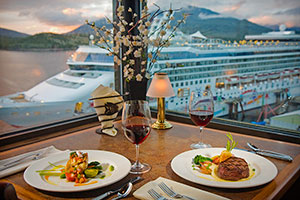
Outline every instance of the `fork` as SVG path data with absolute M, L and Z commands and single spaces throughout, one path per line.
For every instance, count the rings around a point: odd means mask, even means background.
M 178 198 L 183 198 L 191 200 L 196 200 L 192 198 L 185 195 L 180 194 L 175 192 L 170 188 L 163 182 L 162 182 L 157 185 L 168 195 L 173 198 L 180 199 Z
M 149 189 L 151 190 L 148 190 L 148 193 L 156 200 L 168 200 L 168 199 L 162 196 L 154 190 L 153 189 Z

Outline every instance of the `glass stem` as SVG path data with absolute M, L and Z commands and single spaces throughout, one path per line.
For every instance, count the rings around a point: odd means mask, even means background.
M 140 145 L 136 144 L 136 160 L 135 164 L 136 162 L 136 167 L 140 167 L 141 166 L 139 160 L 139 146 Z
M 202 132 L 203 130 L 203 126 L 198 127 L 200 128 L 200 142 L 198 143 L 203 144 L 203 136 Z

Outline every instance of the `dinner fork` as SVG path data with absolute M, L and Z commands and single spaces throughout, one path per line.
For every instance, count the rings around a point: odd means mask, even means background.
M 192 198 L 185 195 L 184 195 L 177 193 L 170 188 L 163 182 L 162 182 L 157 185 L 168 195 L 173 198 L 183 198 L 191 200 L 196 200 Z
M 148 190 L 148 193 L 156 200 L 168 200 L 168 199 L 162 196 L 154 190 L 153 189 L 149 189 L 151 190 Z

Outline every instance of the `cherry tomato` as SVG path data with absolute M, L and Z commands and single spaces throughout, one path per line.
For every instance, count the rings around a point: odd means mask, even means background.
M 76 177 L 75 178 L 75 174 L 71 173 L 65 173 L 67 181 L 74 182 Z

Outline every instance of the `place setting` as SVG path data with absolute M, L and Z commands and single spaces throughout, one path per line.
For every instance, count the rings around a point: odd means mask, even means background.
M 140 161 L 140 146 L 148 138 L 153 127 L 149 103 L 144 100 L 126 100 L 121 99 L 113 101 L 118 103 L 122 100 L 122 105 L 114 110 L 112 120 L 114 122 L 117 111 L 122 110 L 121 125 L 122 131 L 118 131 L 113 135 L 105 133 L 113 138 L 117 132 L 122 132 L 125 138 L 136 147 L 136 160 L 132 163 L 123 155 L 111 151 L 97 150 L 71 150 L 61 151 L 53 146 L 34 151 L 1 161 L 0 172 L 6 172 L 5 176 L 24 170 L 24 179 L 26 183 L 35 188 L 45 191 L 64 193 L 87 191 L 103 188 L 116 184 L 130 174 L 134 176 L 123 184 L 92 199 L 99 200 L 111 197 L 115 200 L 124 198 L 131 195 L 138 199 L 153 200 L 182 199 L 195 200 L 200 198 L 209 199 L 227 199 L 227 198 L 163 177 L 148 181 L 138 188 L 133 187 L 136 182 L 143 181 L 143 173 L 151 173 L 151 165 Z M 212 120 L 214 113 L 213 97 L 208 86 L 202 90 L 191 91 L 189 106 L 190 119 L 200 128 L 200 142 L 191 144 L 191 150 L 182 152 L 172 158 L 170 166 L 173 172 L 184 180 L 209 187 L 235 189 L 255 187 L 265 184 L 271 181 L 277 176 L 278 170 L 272 162 L 262 156 L 274 157 L 292 162 L 292 158 L 275 152 L 261 149 L 249 142 L 248 145 L 251 150 L 242 150 L 235 147 L 239 144 L 231 134 L 227 133 L 227 139 L 223 141 L 225 148 L 215 148 L 203 142 L 203 128 Z M 120 98 L 119 94 L 112 96 L 111 91 L 106 94 L 110 95 L 108 99 Z M 112 125 L 105 122 L 105 126 L 113 128 L 107 130 L 116 130 Z M 101 104 L 106 105 L 107 97 Z M 106 91 L 103 86 L 101 91 Z M 100 116 L 102 112 L 97 112 Z M 102 123 L 103 117 L 99 121 Z

